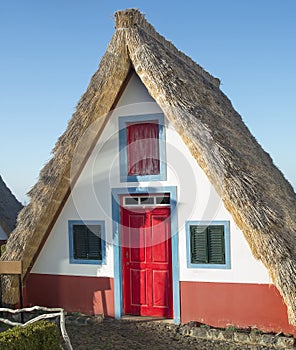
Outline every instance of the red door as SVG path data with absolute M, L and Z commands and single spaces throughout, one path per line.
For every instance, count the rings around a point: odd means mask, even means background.
M 124 313 L 136 315 L 165 317 L 169 318 L 173 318 L 172 285 L 171 245 L 170 228 L 170 207 L 161 207 L 159 208 L 137 209 L 133 207 L 130 211 L 125 208 L 121 208 L 122 239 L 123 295 Z

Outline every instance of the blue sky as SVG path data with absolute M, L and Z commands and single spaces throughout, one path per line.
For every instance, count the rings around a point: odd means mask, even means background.
M 1 133 L 0 142 L 0 174 L 20 201 L 28 201 L 26 194 L 38 179 L 39 171 L 50 158 L 52 149 L 58 137 L 63 133 L 80 97 L 85 90 L 92 75 L 95 71 L 114 31 L 113 14 L 116 10 L 133 7 L 139 8 L 158 31 L 222 82 L 221 87 L 261 145 L 272 157 L 275 162 L 296 190 L 296 163 L 295 159 L 296 143 L 296 0 L 214 0 L 160 1 L 52 0 L 48 1 L 32 0 L 1 0 L 0 5 L 0 104 Z

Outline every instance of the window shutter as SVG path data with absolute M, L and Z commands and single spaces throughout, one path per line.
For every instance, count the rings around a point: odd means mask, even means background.
M 209 262 L 215 264 L 225 264 L 225 253 L 224 232 L 224 226 L 220 225 L 213 225 L 208 227 L 208 244 Z
M 191 240 L 191 263 L 208 263 L 207 242 L 207 227 L 205 226 L 200 226 L 194 225 L 196 226 L 190 226 Z
M 100 225 L 73 225 L 73 239 L 74 255 L 74 259 L 89 260 L 101 260 L 102 258 L 101 233 L 101 229 Z
M 101 239 L 101 227 L 98 225 L 89 225 L 88 227 L 87 225 L 88 235 L 88 258 L 94 260 L 101 260 L 102 258 Z
M 74 253 L 74 258 L 77 259 L 86 259 L 87 257 L 87 227 L 84 225 L 73 225 L 73 233 Z

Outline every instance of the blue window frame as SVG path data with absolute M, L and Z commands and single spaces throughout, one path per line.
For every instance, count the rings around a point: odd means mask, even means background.
M 230 269 L 231 266 L 230 261 L 230 228 L 229 221 L 186 221 L 186 234 L 187 256 L 187 268 L 205 268 L 226 269 Z
M 85 221 L 81 220 L 69 220 L 68 223 L 69 238 L 70 258 L 70 264 L 94 264 L 98 265 L 105 264 L 106 262 L 105 235 L 105 221 L 89 220 Z
M 120 181 L 123 182 L 155 181 L 166 180 L 167 176 L 166 171 L 166 149 L 165 134 L 164 115 L 160 113 L 158 114 L 154 114 L 133 116 L 129 116 L 119 117 L 119 141 L 120 163 Z M 159 174 L 133 175 L 128 175 L 128 147 L 127 132 L 127 128 L 129 124 L 146 123 L 150 122 L 157 123 L 158 125 L 159 159 Z

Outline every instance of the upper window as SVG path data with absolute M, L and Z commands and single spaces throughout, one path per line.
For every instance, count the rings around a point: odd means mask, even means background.
M 155 114 L 153 115 L 131 116 L 119 118 L 120 158 L 120 165 L 121 181 L 135 182 L 141 181 L 166 180 L 165 152 L 165 129 L 163 123 L 163 114 Z
M 146 122 L 133 124 L 128 123 L 127 127 L 127 135 L 128 171 L 128 176 L 135 175 L 135 176 L 152 175 L 159 175 L 160 173 L 159 139 L 159 126 L 157 121 Z
M 105 243 L 104 239 L 105 233 L 105 226 L 103 221 L 90 221 L 71 220 L 69 223 L 70 252 L 70 262 L 80 264 L 84 263 L 89 264 L 101 264 L 105 262 Z
M 204 222 L 186 222 L 187 240 L 187 262 L 188 267 L 205 268 L 230 268 L 229 237 L 229 222 L 225 221 L 219 222 Z

